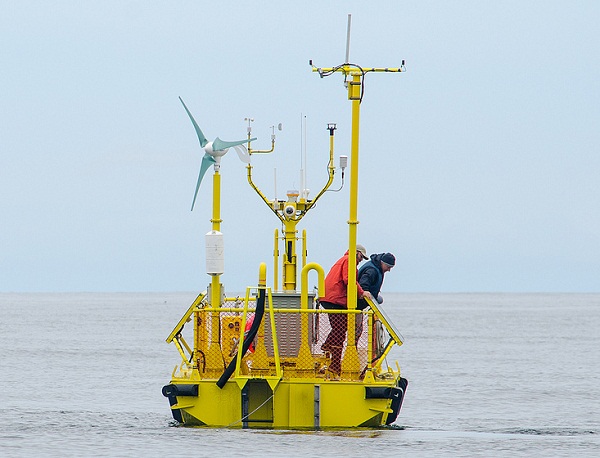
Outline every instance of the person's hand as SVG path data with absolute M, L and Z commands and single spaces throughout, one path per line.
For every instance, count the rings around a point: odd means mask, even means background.
M 372 300 L 373 300 L 373 298 L 370 292 L 368 291 L 364 291 L 363 294 L 362 298 L 368 298 Z

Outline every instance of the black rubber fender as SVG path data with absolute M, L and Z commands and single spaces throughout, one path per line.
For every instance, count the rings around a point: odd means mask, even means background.
M 169 401 L 171 407 L 177 404 L 177 396 L 198 396 L 198 385 L 184 384 L 171 384 L 163 386 L 162 391 L 163 396 L 167 397 Z M 172 407 L 171 411 L 173 417 L 178 423 L 183 423 L 183 418 L 180 409 L 173 409 Z
M 170 398 L 170 397 L 183 396 L 198 396 L 198 384 L 168 384 L 170 385 L 165 385 L 162 389 L 163 396 Z
M 387 415 L 386 424 L 389 425 L 395 421 L 399 413 L 404 397 L 405 392 L 408 385 L 408 379 L 401 378 L 395 387 L 365 387 L 365 399 L 392 399 L 391 406 L 392 412 Z

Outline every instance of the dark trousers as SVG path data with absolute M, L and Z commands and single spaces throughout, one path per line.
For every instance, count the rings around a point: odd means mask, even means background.
M 329 313 L 327 314 L 331 329 L 325 341 L 321 347 L 322 350 L 331 353 L 331 358 L 329 368 L 330 371 L 338 375 L 341 373 L 341 361 L 344 345 L 346 338 L 348 322 L 348 314 Z M 357 343 L 363 331 L 363 316 L 358 313 L 355 317 L 355 343 Z M 325 302 L 321 302 L 321 306 L 326 309 L 345 310 L 341 306 Z
M 331 354 L 331 359 L 329 367 L 330 371 L 338 375 L 341 373 L 341 360 L 344 343 L 346 339 L 347 325 L 347 314 L 328 313 L 327 317 L 331 326 L 331 330 L 324 343 L 321 348 L 325 351 L 329 351 Z

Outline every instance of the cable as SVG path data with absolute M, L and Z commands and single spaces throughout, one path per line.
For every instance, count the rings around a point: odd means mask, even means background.
M 320 69 L 318 70 L 319 74 L 322 78 L 329 76 L 336 72 L 345 66 L 356 67 L 361 73 L 362 77 L 361 92 L 360 96 L 359 103 L 361 103 L 364 95 L 364 89 L 365 85 L 364 82 L 366 73 L 364 69 L 360 66 L 356 64 L 348 63 L 338 65 L 334 67 L 329 71 L 324 72 Z M 347 83 L 347 74 L 348 73 L 344 72 L 344 82 Z
M 273 394 L 254 410 L 243 417 L 241 419 L 234 422 L 226 426 L 226 428 L 230 427 L 245 420 L 251 415 L 257 411 L 275 396 Z

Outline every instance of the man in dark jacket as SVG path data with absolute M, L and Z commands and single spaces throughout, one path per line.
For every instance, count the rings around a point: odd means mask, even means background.
M 358 271 L 358 282 L 363 290 L 371 293 L 373 300 L 380 304 L 384 302 L 380 292 L 384 278 L 385 273 L 389 272 L 395 264 L 395 258 L 393 254 L 389 253 L 381 253 L 379 254 L 372 254 L 369 261 L 364 264 Z M 363 320 L 357 317 L 356 326 L 356 343 L 362 333 L 363 324 Z M 363 299 L 359 299 L 357 303 L 357 308 L 364 311 L 368 306 L 367 301 Z

